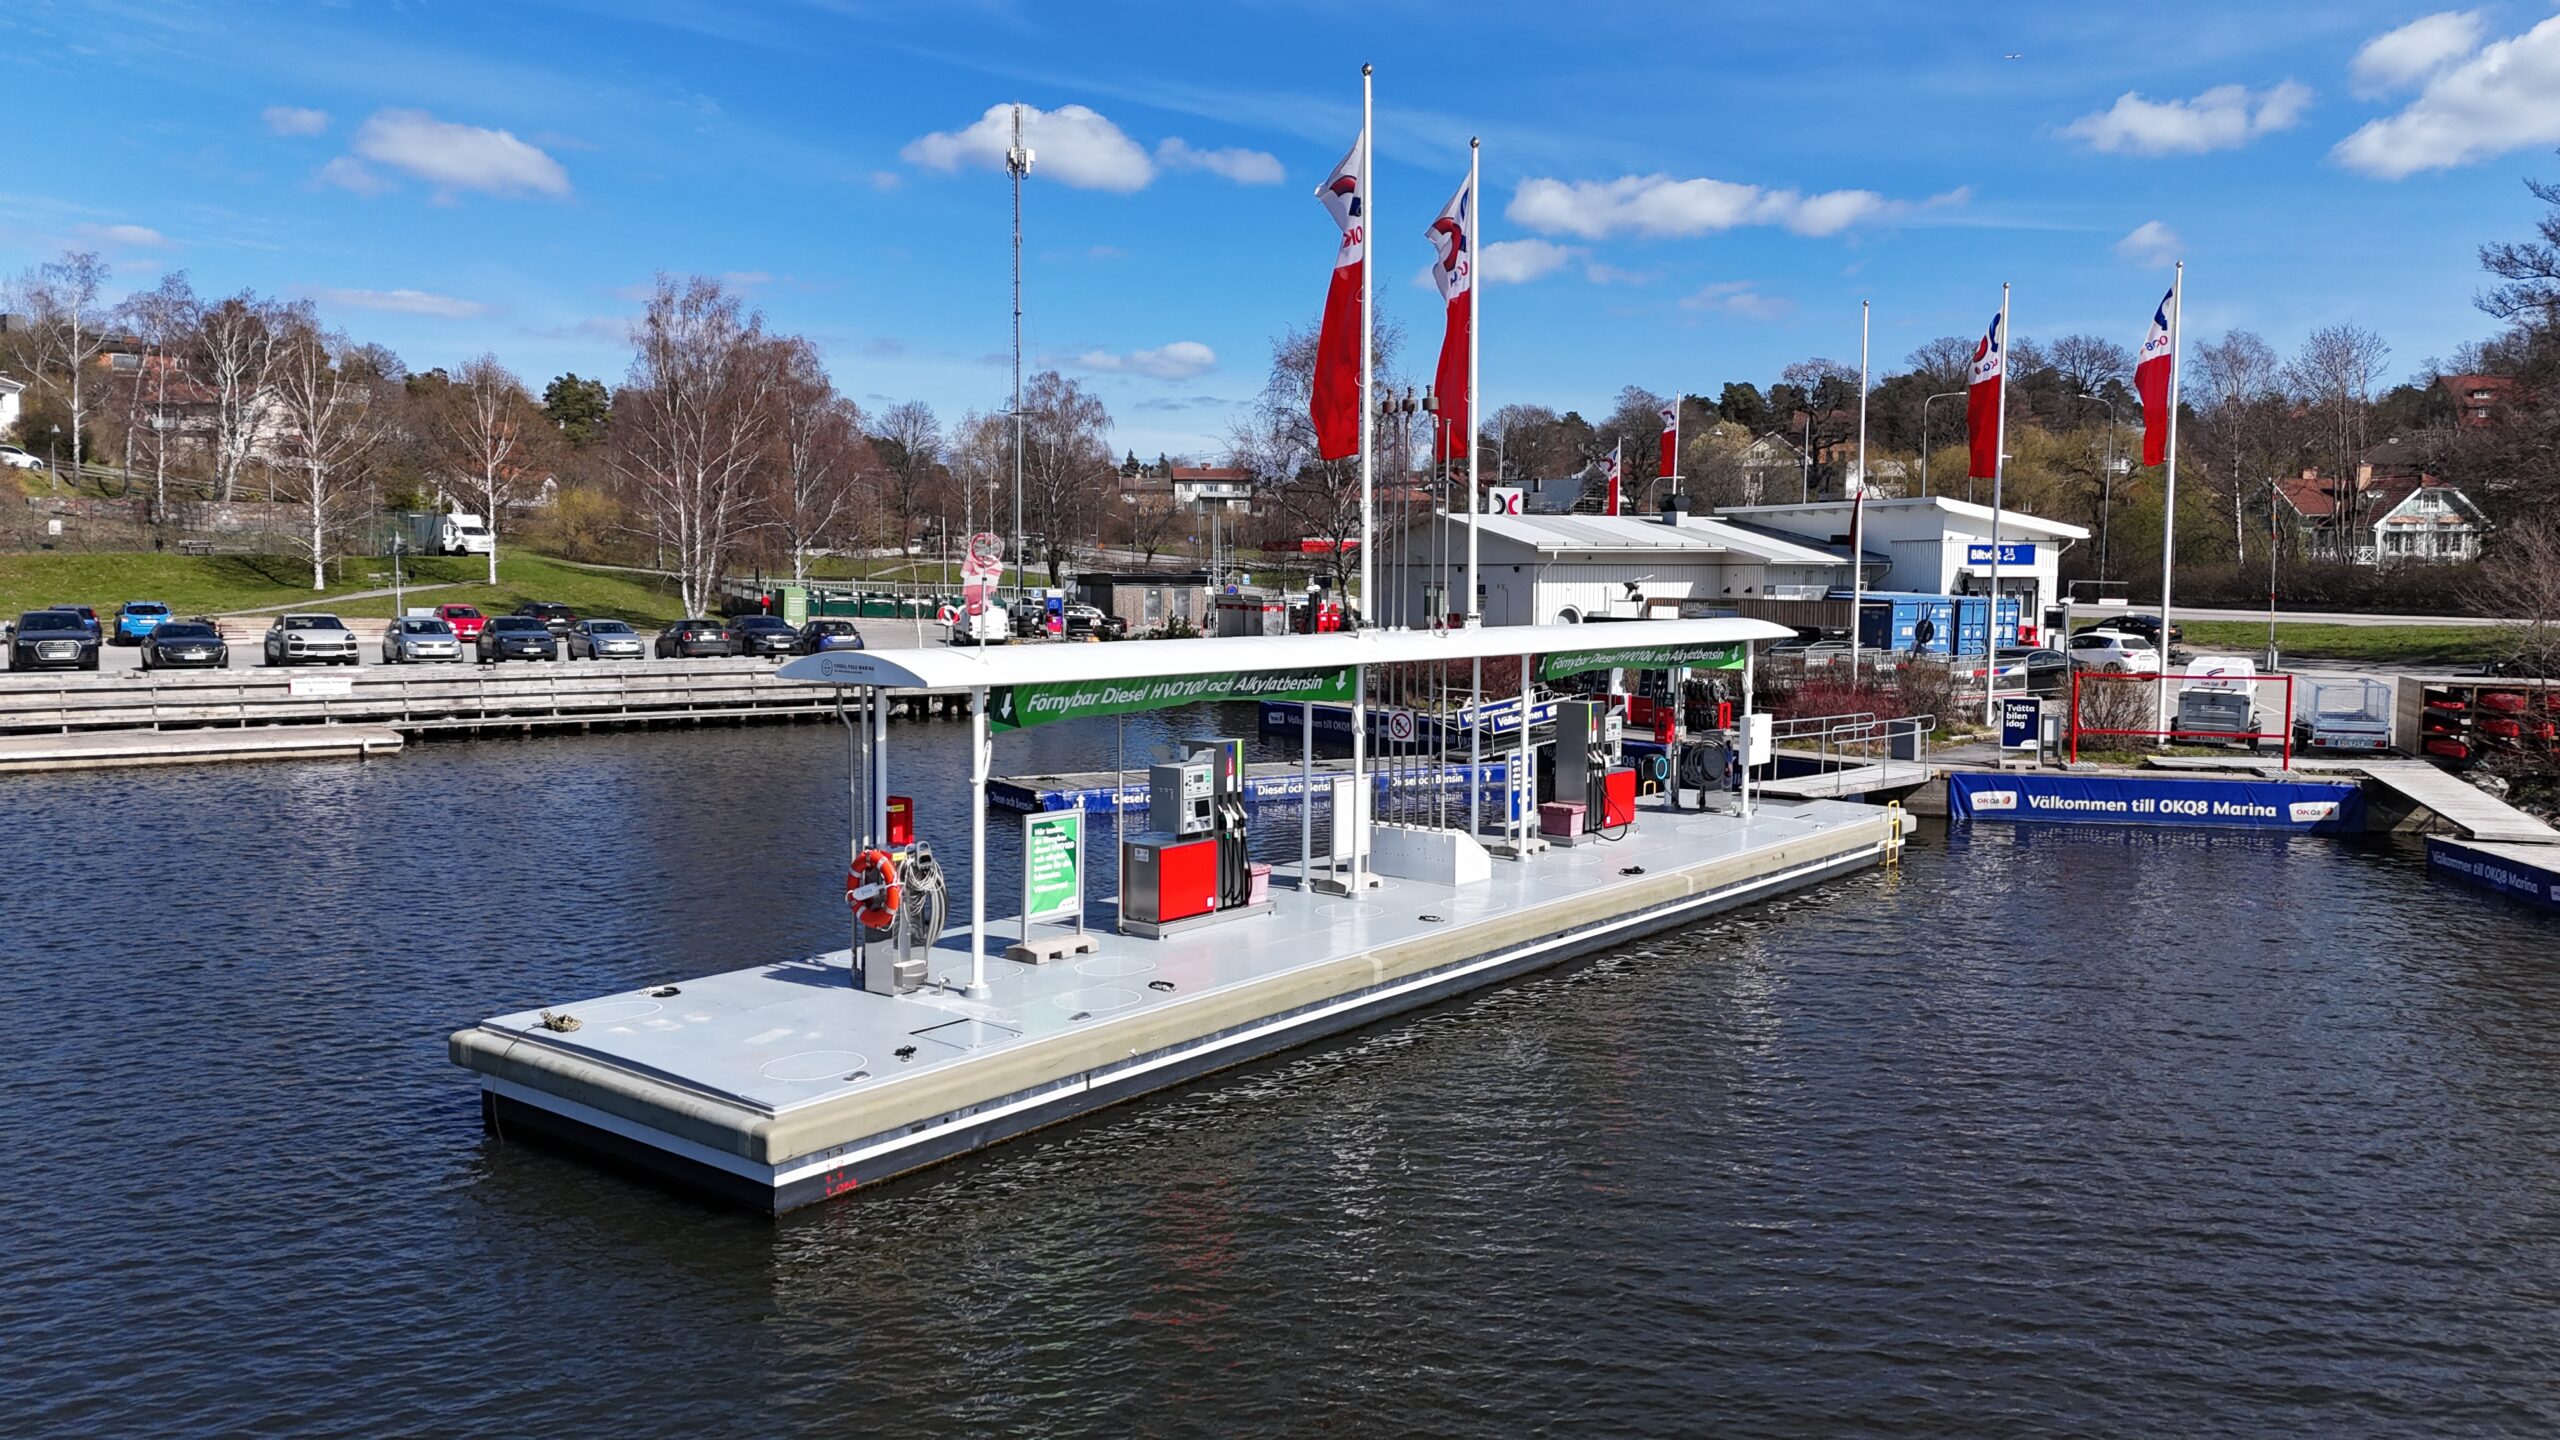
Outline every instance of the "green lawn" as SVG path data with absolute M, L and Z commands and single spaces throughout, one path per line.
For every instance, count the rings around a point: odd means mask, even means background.
M 329 591 L 317 595 L 309 588 L 309 566 L 283 557 L 230 555 L 197 557 L 145 552 L 70 553 L 0 555 L 0 614 L 12 615 L 49 604 L 80 603 L 94 606 L 103 617 L 125 600 L 161 600 L 184 614 L 216 613 L 280 605 L 306 605 L 353 617 L 388 617 L 393 609 L 391 597 L 336 602 L 329 596 L 387 587 L 390 565 L 383 557 L 359 557 L 332 565 Z M 583 615 L 610 616 L 652 626 L 681 616 L 669 583 L 646 576 L 589 570 L 532 554 L 502 555 L 498 585 L 485 583 L 486 562 L 478 557 L 413 557 L 402 564 L 406 583 L 462 582 L 415 596 L 411 604 L 469 603 L 500 614 L 529 599 L 564 602 Z
M 2276 627 L 2277 643 L 2286 662 L 2329 660 L 2401 665 L 2416 668 L 2471 665 L 2502 655 L 2509 648 L 2500 629 L 2483 626 L 2371 626 L 2279 621 Z M 2257 621 L 2181 621 L 2184 646 L 2194 650 L 2248 654 L 2264 650 L 2267 626 Z

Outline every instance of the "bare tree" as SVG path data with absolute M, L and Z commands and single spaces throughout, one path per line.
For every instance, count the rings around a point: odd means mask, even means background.
M 1038 556 L 1047 568 L 1051 587 L 1060 585 L 1062 568 L 1077 538 L 1098 534 L 1102 502 L 1115 471 L 1108 441 L 1112 421 L 1100 398 L 1052 369 L 1033 376 L 1025 391 L 1023 424 L 1025 521 L 1039 533 Z
M 2232 330 L 2219 340 L 2199 344 L 2195 352 L 2198 383 L 2191 393 L 2202 418 L 2213 433 L 2215 460 L 2229 456 L 2222 478 L 2234 528 L 2235 563 L 2247 563 L 2245 500 L 2252 488 L 2252 471 L 2243 458 L 2245 448 L 2254 431 L 2262 444 L 2267 440 L 2267 399 L 2280 393 L 2281 363 L 2275 351 L 2262 338 L 2247 330 Z
M 378 403 L 383 373 L 342 334 L 321 327 L 307 303 L 289 311 L 274 364 L 273 394 L 285 432 L 277 465 L 285 478 L 279 488 L 304 510 L 306 546 L 315 592 L 326 587 L 326 565 L 346 525 L 345 505 L 385 427 L 387 406 Z
M 245 463 L 271 439 L 275 404 L 270 384 L 287 327 L 284 309 L 246 290 L 202 310 L 190 346 L 190 372 L 212 395 L 212 461 L 216 495 L 226 503 L 236 498 L 238 480 Z
M 2355 472 L 2366 441 L 2374 387 L 2381 378 L 2390 347 L 2376 332 L 2343 323 L 2312 331 L 2285 372 L 2299 402 L 2317 418 L 2326 442 L 2328 466 L 2337 498 L 2334 537 L 2340 560 L 2353 560 L 2361 497 Z
M 2534 197 L 2550 208 L 2537 223 L 2538 241 L 2498 242 L 2482 246 L 2478 253 L 2483 268 L 2507 283 L 2495 287 L 2474 301 L 2481 310 L 2502 320 L 2518 322 L 2547 321 L 2560 306 L 2560 184 L 2526 178 L 2523 183 Z
M 611 428 L 616 467 L 629 484 L 646 532 L 674 562 L 682 605 L 688 614 L 700 614 L 712 604 L 731 555 L 754 522 L 757 497 L 752 481 L 766 454 L 784 366 L 757 313 L 750 312 L 716 280 L 697 276 L 680 282 L 662 275 L 634 334 L 638 349 L 623 388 L 615 397 Z
M 2102 337 L 2088 334 L 2070 334 L 2055 341 L 2044 351 L 2047 362 L 2076 393 L 2106 395 L 2110 384 L 2120 389 L 2131 373 L 2131 354 L 2124 345 Z
M 879 456 L 891 480 L 891 497 L 900 527 L 898 541 L 902 554 L 912 543 L 923 515 L 933 505 L 935 480 L 941 465 L 944 440 L 938 419 L 929 405 L 911 400 L 892 407 L 879 416 Z
M 72 433 L 72 453 L 75 467 L 87 460 L 86 433 L 89 411 L 87 379 L 91 361 L 104 349 L 108 317 L 100 305 L 100 294 L 110 270 L 96 252 L 65 252 L 58 260 L 45 263 L 24 274 L 17 286 L 17 302 L 26 309 L 34 339 L 36 382 L 67 404 Z
M 2532 514 L 2501 529 L 2495 536 L 2467 599 L 2482 613 L 2503 618 L 2502 635 L 2511 647 L 2510 656 L 2524 674 L 2545 678 L 2560 676 L 2560 517 L 2544 512 Z
M 859 406 L 835 392 L 812 345 L 796 337 L 778 343 L 786 371 L 777 394 L 775 487 L 768 508 L 790 549 L 794 584 L 808 584 L 808 558 L 812 548 L 841 531 L 847 518 L 861 508 L 862 490 L 878 469 Z
M 492 354 L 483 354 L 463 364 L 441 393 L 437 419 L 448 454 L 489 531 L 492 543 L 487 559 L 487 583 L 498 583 L 497 541 L 504 509 L 516 499 L 527 470 L 529 444 L 541 433 L 540 416 L 524 383 Z
M 177 422 L 170 409 L 170 382 L 179 365 L 179 354 L 200 325 L 202 308 L 183 271 L 164 276 L 157 286 L 128 297 L 118 309 L 119 320 L 143 344 L 145 352 L 133 373 L 127 403 L 124 470 L 131 475 L 136 441 L 141 439 L 149 451 L 154 473 L 152 516 L 165 519 L 167 508 L 167 461 Z M 147 423 L 142 415 L 147 404 L 150 413 Z

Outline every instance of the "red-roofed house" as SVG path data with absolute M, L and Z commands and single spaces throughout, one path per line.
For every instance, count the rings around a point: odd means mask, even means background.
M 2482 428 L 2491 424 L 2497 408 L 2511 397 L 2515 384 L 2513 378 L 2487 375 L 2452 375 L 2440 377 L 2437 384 L 2451 394 L 2456 406 L 2456 424 L 2470 428 Z
M 2315 470 L 2277 483 L 2278 495 L 2299 521 L 2311 555 L 2362 564 L 2455 563 L 2477 559 L 2486 525 L 2484 514 L 2462 491 L 2429 475 L 2378 478 L 2368 464 L 2360 467 L 2353 493 Z

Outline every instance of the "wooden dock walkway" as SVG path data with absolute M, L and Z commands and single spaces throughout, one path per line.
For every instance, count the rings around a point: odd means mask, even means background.
M 50 771 L 152 765 L 184 765 L 257 759 L 355 757 L 395 754 L 404 749 L 404 737 L 394 728 L 378 725 L 294 725 L 222 728 L 171 732 L 121 731 L 65 734 L 0 736 L 0 772 Z

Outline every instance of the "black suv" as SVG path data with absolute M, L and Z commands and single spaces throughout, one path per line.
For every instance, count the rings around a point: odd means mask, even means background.
M 570 628 L 579 618 L 571 608 L 558 602 L 524 602 L 511 613 L 518 616 L 540 619 L 555 639 L 565 637 Z
M 23 613 L 9 638 L 8 669 L 71 668 L 94 671 L 100 668 L 100 640 L 92 622 L 66 607 Z

